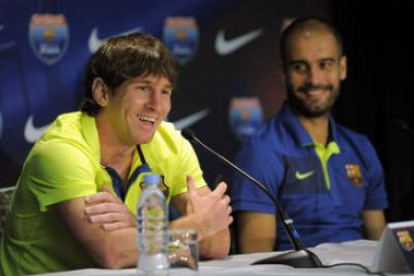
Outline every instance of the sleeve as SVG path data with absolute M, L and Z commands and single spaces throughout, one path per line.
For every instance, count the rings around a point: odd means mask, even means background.
M 230 191 L 233 210 L 236 211 L 251 211 L 275 214 L 276 210 L 273 200 L 277 199 L 278 195 L 277 191 L 282 179 L 283 165 L 280 154 L 270 150 L 269 149 L 258 144 L 254 145 L 254 144 L 249 143 L 244 145 L 237 155 L 235 161 L 237 166 L 238 166 L 266 187 L 270 192 L 273 198 L 268 195 L 253 183 L 245 177 L 238 173 L 234 173 L 232 184 Z
M 88 158 L 84 152 L 72 145 L 59 142 L 51 142 L 36 148 L 25 165 L 26 175 L 29 188 L 36 197 L 39 202 L 41 211 L 46 211 L 48 206 L 56 203 L 75 198 L 86 196 L 95 193 L 96 189 L 94 169 L 92 163 Z
M 203 177 L 203 173 L 200 166 L 196 153 L 189 141 L 182 137 L 180 132 L 176 130 L 173 124 L 171 123 L 164 122 L 159 128 L 151 143 L 142 147 L 145 151 L 146 158 L 154 171 L 158 171 L 165 176 L 165 183 L 169 188 L 169 193 L 171 197 L 182 193 L 187 192 L 187 176 L 192 175 L 198 188 L 206 186 L 206 182 Z
M 199 161 L 195 152 L 190 142 L 181 137 L 178 137 L 179 141 L 179 146 L 177 162 L 176 164 L 178 165 L 176 171 L 172 174 L 173 176 L 172 182 L 175 183 L 174 188 L 174 195 L 179 194 L 187 192 L 187 175 L 192 175 L 195 181 L 197 188 L 203 187 L 207 185 L 207 184 L 203 177 L 203 173 L 200 166 Z
M 374 148 L 366 137 L 366 147 L 365 145 L 366 152 L 365 161 L 367 165 L 368 179 L 368 183 L 366 199 L 364 210 L 379 210 L 386 209 L 388 206 L 387 193 L 386 195 L 385 187 L 384 174 L 383 169 L 377 154 Z

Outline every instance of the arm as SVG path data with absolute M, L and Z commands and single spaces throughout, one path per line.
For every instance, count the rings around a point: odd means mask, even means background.
M 384 172 L 381 164 L 374 147 L 367 139 L 365 148 L 368 152 L 365 157 L 365 163 L 367 164 L 368 178 L 368 187 L 366 193 L 366 200 L 361 215 L 365 232 L 365 238 L 376 240 L 380 239 L 383 230 L 386 224 L 386 222 L 383 210 L 388 207 L 387 194 L 386 195 Z
M 65 225 L 98 265 L 105 268 L 113 268 L 132 267 L 136 265 L 138 256 L 136 241 L 136 228 L 128 226 L 111 231 L 105 231 L 100 223 L 90 223 L 85 213 L 85 198 L 78 198 L 59 203 L 54 206 L 58 215 Z
M 383 210 L 366 210 L 362 212 L 362 217 L 365 230 L 365 235 L 367 239 L 374 240 L 379 240 L 381 236 L 383 230 L 385 226 L 386 222 Z
M 136 217 L 120 199 L 116 196 L 112 195 L 110 188 L 106 185 L 103 186 L 103 191 L 87 197 L 85 199 L 86 204 L 85 209 L 85 213 L 88 217 L 88 221 L 92 223 L 102 223 L 102 228 L 106 230 L 112 230 L 125 227 L 136 227 Z
M 216 189 L 212 191 L 207 187 L 203 187 L 196 190 L 194 181 L 190 175 L 187 179 L 188 183 L 188 192 L 174 197 L 172 201 L 175 207 L 183 216 L 170 224 L 170 228 L 188 228 L 197 230 L 199 234 L 199 244 L 200 256 L 207 258 L 225 258 L 228 254 L 230 247 L 230 234 L 227 226 L 232 223 L 233 219 L 230 215 L 232 210 L 229 204 L 230 198 L 224 194 L 227 187 L 225 183 L 220 183 Z
M 136 237 L 136 229 L 131 227 L 126 227 L 112 231 L 104 231 L 101 223 L 90 223 L 85 211 L 87 195 L 93 194 L 97 189 L 93 165 L 87 154 L 78 148 L 64 141 L 54 140 L 47 142 L 44 147 L 38 148 L 28 161 L 27 172 L 33 180 L 29 182 L 33 191 L 39 202 L 41 209 L 50 209 L 74 238 L 79 243 L 98 266 L 109 268 L 131 267 L 136 265 L 137 258 Z
M 236 216 L 237 230 L 238 234 L 237 238 L 238 244 L 238 249 L 241 253 L 264 252 L 268 252 L 273 251 L 276 238 L 276 219 L 275 215 L 271 214 L 262 213 L 256 212 L 238 212 Z
M 230 198 L 224 195 L 227 186 L 222 182 L 213 192 L 207 187 L 203 187 L 199 189 L 195 188 L 194 180 L 190 177 L 188 179 L 188 186 L 189 192 L 178 195 L 172 198 L 172 203 L 177 210 L 184 216 L 170 223 L 170 228 L 181 229 L 194 229 L 199 233 L 200 247 L 200 255 L 207 258 L 225 258 L 229 252 L 230 244 L 230 235 L 227 227 L 231 223 L 233 219 L 230 215 L 231 211 L 231 207 L 229 206 Z M 104 191 L 87 197 L 86 202 L 92 205 L 85 208 L 87 219 L 91 224 L 102 224 L 102 229 L 109 230 L 114 230 L 120 228 L 131 228 L 135 229 L 135 221 L 133 216 L 126 206 L 115 196 L 108 191 Z

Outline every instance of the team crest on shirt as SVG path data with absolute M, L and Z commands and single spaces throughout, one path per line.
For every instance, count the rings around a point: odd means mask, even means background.
M 169 188 L 167 184 L 165 182 L 165 176 L 161 175 L 161 180 L 159 184 L 158 185 L 160 189 L 163 193 L 166 199 L 168 198 L 169 194 Z M 140 185 L 141 190 L 143 190 L 143 186 L 144 184 L 145 183 L 141 182 Z
M 361 187 L 363 183 L 362 178 L 362 174 L 359 165 L 355 164 L 346 164 L 345 167 L 347 175 L 347 176 L 351 182 L 355 187 Z
M 414 248 L 414 243 L 409 231 L 405 230 L 404 231 L 400 231 L 396 232 L 400 244 L 403 249 L 407 251 L 412 251 Z
M 161 182 L 160 180 L 159 186 L 160 190 L 164 193 L 165 198 L 167 199 L 169 195 L 169 188 L 165 182 L 165 178 L 162 174 L 161 177 Z

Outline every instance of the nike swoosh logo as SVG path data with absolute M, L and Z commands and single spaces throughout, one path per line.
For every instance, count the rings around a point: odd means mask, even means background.
M 43 127 L 35 127 L 33 123 L 33 115 L 31 115 L 28 119 L 25 125 L 24 134 L 25 139 L 29 143 L 33 143 L 37 141 L 39 137 L 43 134 L 48 127 L 50 125 L 41 126 Z M 175 128 L 179 130 L 184 129 L 193 125 L 199 121 L 204 118 L 209 114 L 209 109 L 205 109 L 200 111 L 180 119 L 174 122 Z
M 33 115 L 31 115 L 28 119 L 25 125 L 24 132 L 24 136 L 26 140 L 28 143 L 32 143 L 36 142 L 39 137 L 43 134 L 48 127 L 50 125 L 46 125 L 41 127 L 35 127 L 33 123 Z
M 104 38 L 102 39 L 98 37 L 98 28 L 96 27 L 94 28 L 93 28 L 90 34 L 88 42 L 88 47 L 91 53 L 93 53 L 97 51 L 99 47 L 103 44 L 105 40 L 109 38 L 109 37 Z M 141 31 L 143 29 L 139 27 L 140 28 L 136 28 L 120 33 L 116 34 L 110 37 L 122 35 L 127 35 L 132 33 Z
M 4 51 L 6 51 L 14 47 L 15 45 L 15 41 L 10 41 L 0 44 L 0 53 Z
M 230 54 L 244 46 L 260 36 L 263 32 L 261 28 L 256 30 L 252 31 L 243 35 L 239 36 L 235 38 L 229 39 L 226 40 L 225 37 L 224 30 L 220 30 L 217 35 L 215 41 L 215 48 L 217 53 L 222 56 Z
M 193 114 L 189 115 L 174 122 L 175 127 L 177 130 L 181 130 L 189 127 L 193 125 L 199 121 L 204 118 L 209 114 L 209 110 L 207 109 L 203 109 L 205 110 L 202 110 Z
M 298 171 L 296 171 L 296 178 L 299 180 L 303 180 L 309 177 L 314 174 L 314 171 L 310 171 L 305 173 L 301 173 Z

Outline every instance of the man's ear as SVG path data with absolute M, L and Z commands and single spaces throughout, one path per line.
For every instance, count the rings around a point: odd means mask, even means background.
M 92 84 L 92 96 L 96 103 L 102 107 L 106 106 L 108 102 L 109 97 L 108 96 L 108 92 L 109 94 L 108 88 L 102 79 L 98 77 L 99 78 L 95 78 Z
M 347 75 L 347 58 L 345 55 L 341 57 L 340 62 L 340 80 L 342 81 L 346 79 Z
M 283 61 L 279 61 L 278 64 L 278 68 L 279 74 L 283 82 L 284 81 L 285 83 L 286 79 L 286 74 L 284 69 L 285 69 L 284 63 Z

